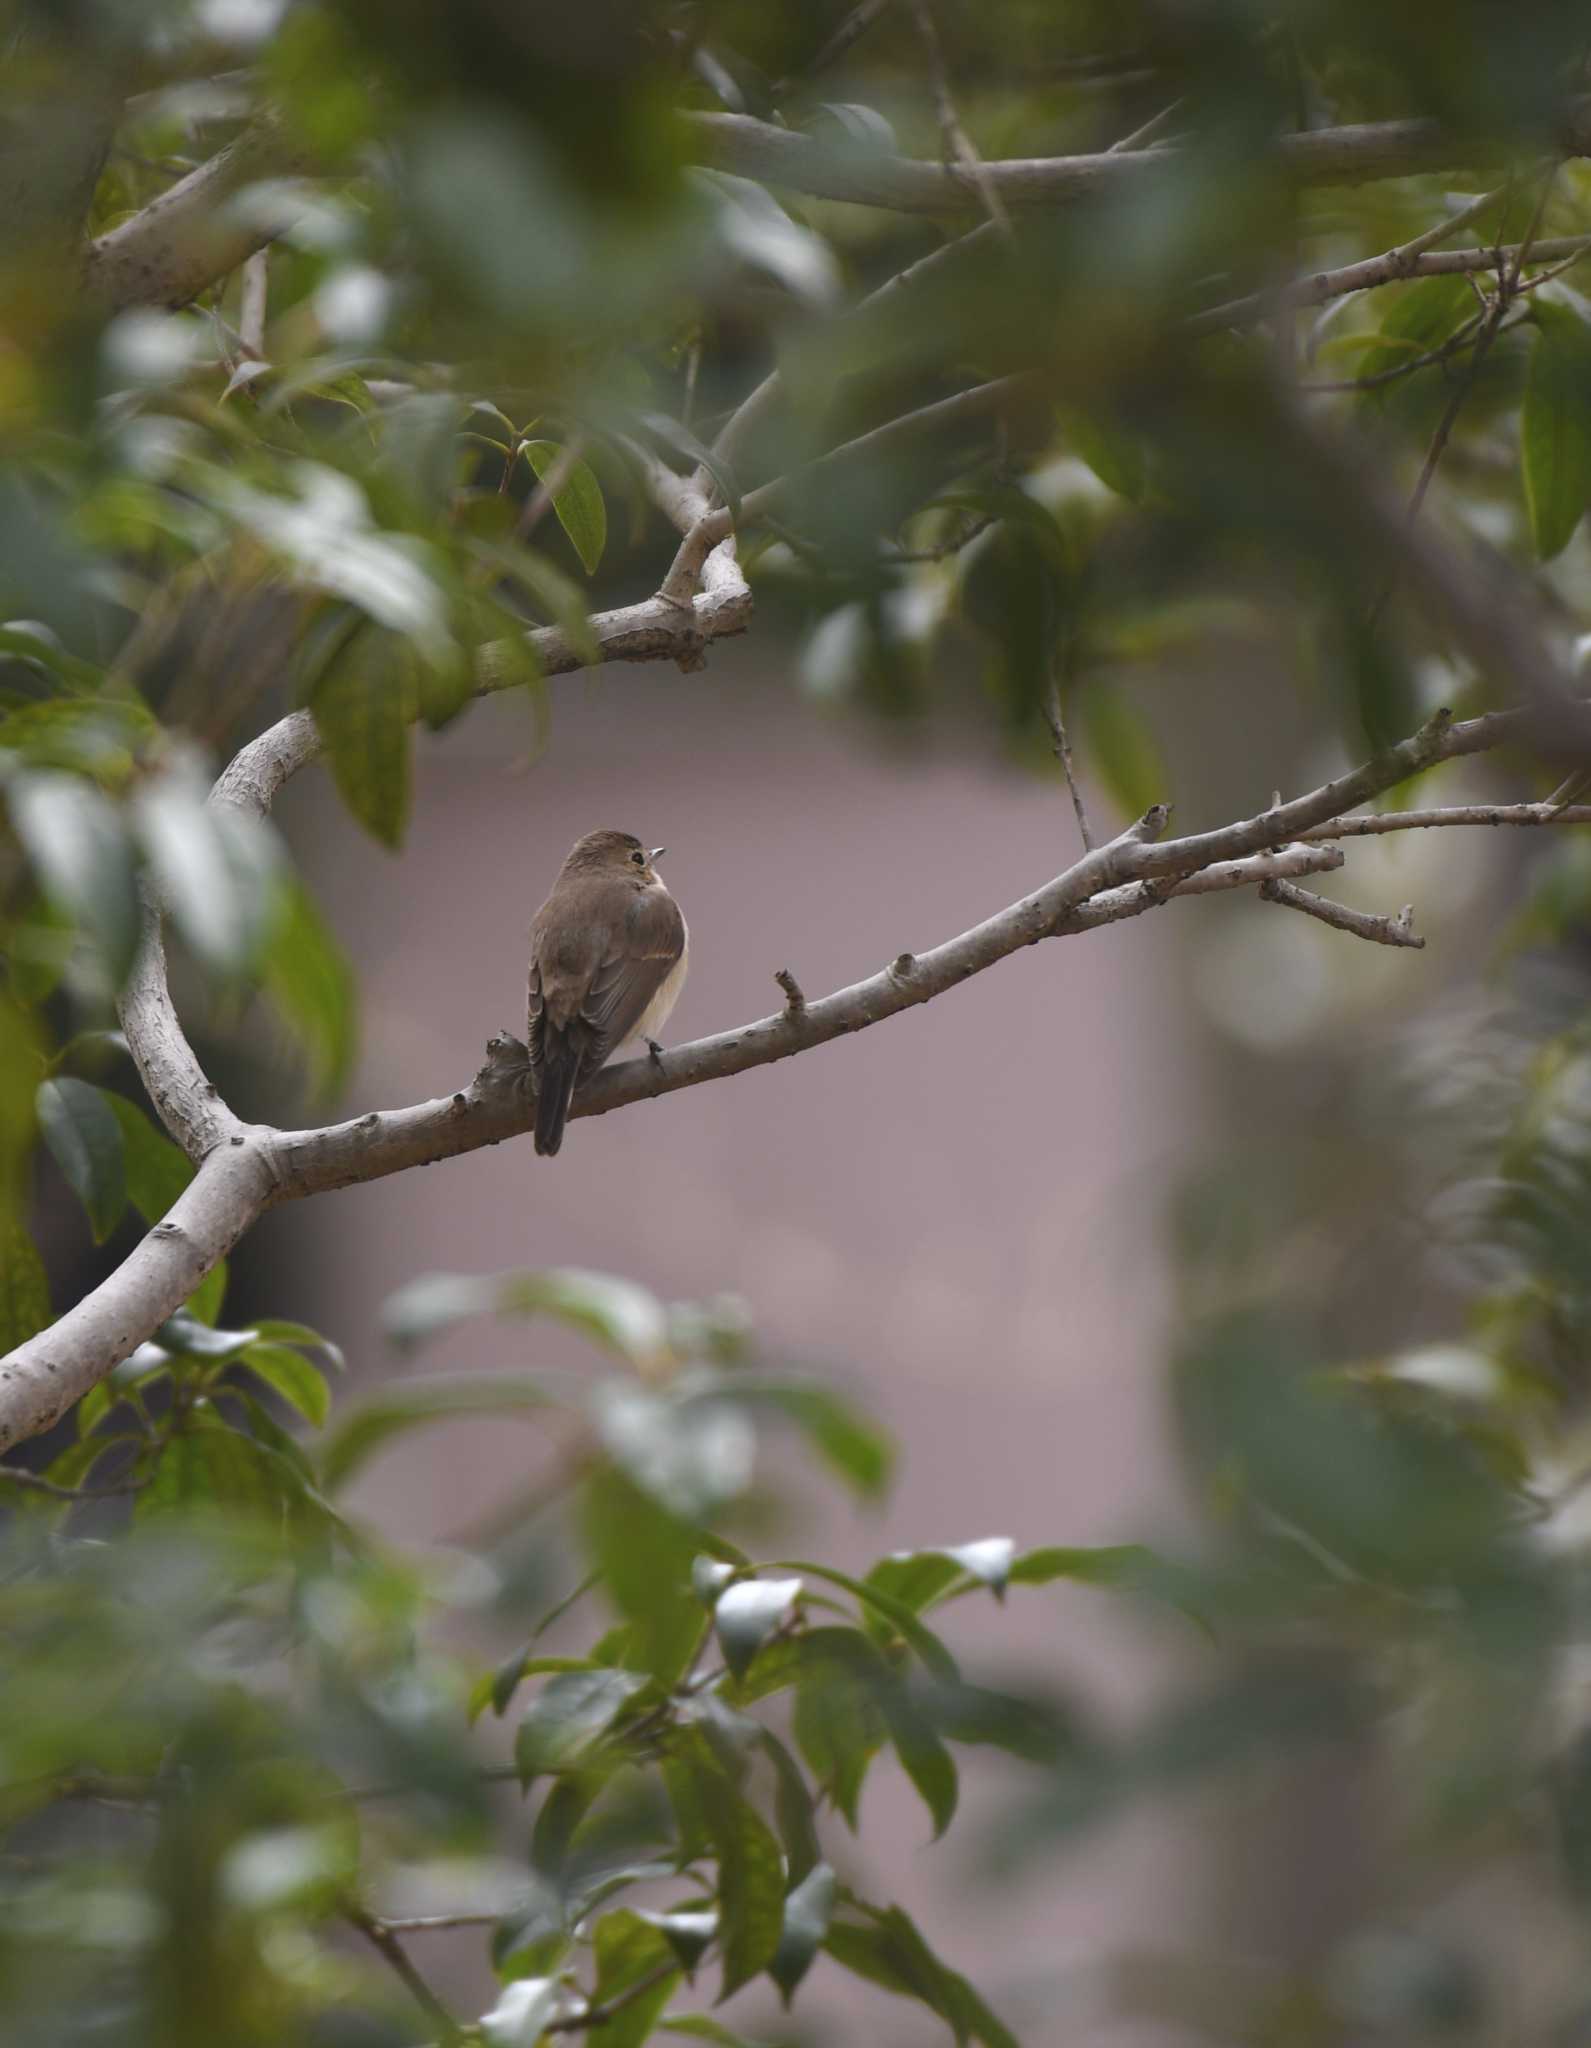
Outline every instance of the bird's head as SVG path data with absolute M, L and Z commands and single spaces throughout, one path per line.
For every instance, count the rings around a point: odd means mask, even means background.
M 659 880 L 653 864 L 666 850 L 663 846 L 648 850 L 634 835 L 614 830 L 600 830 L 585 835 L 575 843 L 564 863 L 564 873 L 625 874 L 647 883 Z

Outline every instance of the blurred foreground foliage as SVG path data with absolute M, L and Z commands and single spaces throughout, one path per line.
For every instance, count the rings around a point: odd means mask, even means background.
M 592 653 L 591 614 L 655 589 L 675 543 L 656 512 L 657 470 L 701 471 L 726 505 L 787 474 L 787 498 L 739 534 L 760 611 L 798 638 L 801 687 L 1053 771 L 1044 711 L 1058 685 L 1089 771 L 1126 812 L 1167 795 L 1178 766 L 1144 703 L 1167 656 L 1264 660 L 1295 719 L 1299 759 L 1353 755 L 1496 692 L 1392 595 L 1339 506 L 1279 454 L 1276 376 L 1366 433 L 1396 480 L 1443 454 L 1431 507 L 1532 568 L 1567 637 L 1591 629 L 1591 322 L 1572 275 L 1589 173 L 1557 143 L 1585 73 L 1584 10 L 1564 3 L 1075 5 L 1013 0 L 933 9 L 961 121 L 987 159 L 1096 153 L 1157 118 L 1176 149 L 1080 205 L 1037 206 L 906 285 L 878 288 L 979 225 L 976 186 L 944 218 L 828 199 L 725 170 L 683 114 L 781 122 L 831 180 L 946 147 L 916 10 L 758 1 L 550 8 L 355 0 L 13 0 L 0 21 L 0 1352 L 47 1325 L 54 1310 L 33 1195 L 72 1191 L 94 1243 L 163 1218 L 194 1168 L 156 1124 L 115 1026 L 150 892 L 162 904 L 186 1013 L 256 1051 L 260 1015 L 324 1096 L 350 1072 L 357 1008 L 347 963 L 273 830 L 204 800 L 217 760 L 285 710 L 312 717 L 343 801 L 381 845 L 402 846 L 419 748 L 485 688 L 516 692 L 535 748 L 554 716 L 531 627 Z M 389 1307 L 403 1345 L 478 1313 L 560 1320 L 603 1348 L 605 1375 L 406 1376 L 335 1407 L 336 1347 L 281 1315 L 226 1328 L 224 1267 L 87 1399 L 33 1474 L 7 1467 L 0 1582 L 0 2017 L 7 2044 L 346 2044 L 739 2038 L 709 1999 L 857 1977 L 963 2042 L 1006 2048 L 1008 2021 L 854 1865 L 872 1774 L 902 1771 L 936 1837 L 952 1823 L 967 1749 L 1003 1750 L 1026 1771 L 1022 1799 L 984 1839 L 979 1885 L 1143 1805 L 1205 1800 L 1200 1892 L 1219 1889 L 1223 1827 L 1256 1786 L 1294 1830 L 1258 1863 L 1271 1896 L 1207 1955 L 1155 1944 L 1102 1969 L 1110 2013 L 1273 2048 L 1591 2039 L 1591 1721 L 1585 1713 L 1586 1347 L 1591 1327 L 1591 1057 L 1575 960 L 1591 879 L 1572 846 L 1543 862 L 1518 938 L 1566 963 L 1561 1005 L 1393 1080 L 1367 1071 L 1335 1134 L 1354 1170 L 1318 1178 L 1274 1140 L 1188 1193 L 1173 1387 L 1208 1539 L 1081 1550 L 947 1530 L 860 1573 L 761 1553 L 756 1439 L 775 1424 L 864 1499 L 886 1483 L 888 1446 L 826 1385 L 761 1365 L 733 1308 L 668 1306 L 618 1279 L 570 1272 L 418 1277 Z M 964 1600 L 1004 1600 L 1017 1643 L 1057 1580 L 1097 1586 L 1171 1625 L 1187 1678 L 1124 1730 L 1077 1697 L 965 1675 L 952 1642 Z M 559 1468 L 476 1539 L 412 1556 L 361 1528 L 341 1490 L 399 1438 L 466 1414 L 528 1422 Z M 104 294 L 115 234 L 227 150 L 263 252 L 192 291 Z M 1571 246 L 1513 278 L 1426 276 L 1278 310 L 1277 283 L 1396 248 L 1476 202 L 1466 238 Z M 1269 146 L 1276 135 L 1407 116 L 1455 136 L 1451 173 L 1297 181 Z M 838 488 L 814 457 L 982 378 L 1033 378 L 1010 416 L 861 452 Z M 469 2004 L 437 1994 L 423 1950 L 444 1922 L 483 1930 Z M 1073 1988 L 1047 1965 L 994 2001 L 1049 2029 Z M 723 453 L 723 426 L 771 370 L 781 390 Z M 1311 1780 L 1337 1811 L 1297 1822 Z

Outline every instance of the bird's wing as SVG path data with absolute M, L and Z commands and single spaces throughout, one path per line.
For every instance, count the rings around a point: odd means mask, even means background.
M 666 890 L 655 888 L 639 892 L 622 926 L 617 943 L 607 953 L 590 984 L 579 1013 L 592 1032 L 582 1063 L 583 1072 L 590 1075 L 631 1034 L 685 949 L 686 929 L 679 907 Z

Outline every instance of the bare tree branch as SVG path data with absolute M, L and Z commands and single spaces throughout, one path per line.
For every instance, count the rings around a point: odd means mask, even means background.
M 911 0 L 912 11 L 928 61 L 945 159 L 958 163 L 975 185 L 986 214 L 1008 242 L 1013 238 L 1010 218 L 1000 195 L 960 118 L 951 90 L 938 30 L 929 0 Z
M 463 2037 L 458 2023 L 416 1968 L 391 1926 L 352 1902 L 343 1907 L 344 1916 L 383 1957 L 431 2024 L 439 2029 L 444 2042 L 455 2043 Z
M 1428 251 L 1408 257 L 1401 248 L 1330 270 L 1312 273 L 1278 291 L 1247 296 L 1199 312 L 1186 322 L 1186 331 L 1196 334 L 1245 325 L 1275 313 L 1277 309 L 1317 305 L 1355 292 L 1422 276 L 1471 274 L 1496 271 L 1518 261 L 1523 243 L 1494 247 Z M 1532 260 L 1547 263 L 1576 258 L 1591 248 L 1591 235 L 1537 240 L 1531 248 Z
M 304 159 L 290 147 L 273 120 L 262 119 L 221 152 L 125 221 L 90 244 L 84 258 L 84 282 L 92 298 L 115 311 L 137 305 L 181 307 L 272 240 L 276 229 L 242 215 L 233 203 L 244 187 L 259 180 L 292 176 L 303 168 Z
M 1425 942 L 1412 928 L 1412 906 L 1405 906 L 1396 917 L 1363 913 L 1298 887 L 1285 880 L 1274 878 L 1261 883 L 1259 893 L 1262 899 L 1292 908 L 1332 927 L 1372 942 L 1397 947 L 1423 949 Z
M 1051 735 L 1053 751 L 1062 768 L 1069 792 L 1084 852 L 1092 850 L 1094 841 L 1082 796 L 1076 779 L 1072 751 L 1063 716 L 1057 661 L 1052 659 L 1043 705 L 1043 713 Z
M 907 212 L 946 213 L 981 204 L 979 185 L 962 167 L 897 156 L 834 152 L 823 140 L 742 115 L 688 112 L 679 116 L 693 154 L 721 168 L 815 196 Z M 1272 146 L 1272 163 L 1285 179 L 1299 185 L 1358 183 L 1462 166 L 1475 159 L 1475 144 L 1430 120 L 1414 119 L 1313 130 L 1279 137 Z M 1175 161 L 1178 151 L 1164 147 L 1057 157 L 985 161 L 989 185 L 1007 208 L 1052 207 L 1115 191 Z M 1581 155 L 1591 146 L 1591 106 L 1579 99 L 1565 108 L 1558 137 L 1565 155 Z

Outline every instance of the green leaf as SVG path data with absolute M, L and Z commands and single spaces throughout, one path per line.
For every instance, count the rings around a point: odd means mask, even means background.
M 1012 1560 L 1007 1576 L 1008 1584 L 1046 1584 L 1062 1578 L 1098 1586 L 1129 1587 L 1146 1584 L 1160 1568 L 1156 1554 L 1144 1545 L 1126 1544 L 1091 1547 L 1042 1547 L 1021 1554 Z
M 871 1640 L 856 1629 L 813 1629 L 789 1648 L 801 1660 L 791 1725 L 798 1749 L 827 1795 L 855 1833 L 858 1825 L 858 1804 L 867 1769 L 889 1734 L 880 1704 L 880 1693 L 890 1676 Z
M 229 1279 L 227 1261 L 221 1260 L 211 1271 L 189 1297 L 185 1307 L 196 1320 L 212 1325 L 217 1321 L 224 1303 Z
M 784 1848 L 789 1879 L 797 1884 L 822 1858 L 814 1818 L 814 1799 L 797 1764 L 782 1741 L 769 1730 L 763 1729 L 759 1741 L 775 1773 L 775 1818 Z
M 553 501 L 553 508 L 588 576 L 594 574 L 604 552 L 607 535 L 607 516 L 602 491 L 594 472 L 584 460 L 575 459 Z M 523 442 L 522 451 L 543 483 L 566 453 L 558 443 L 542 440 Z
M 582 591 L 544 555 L 532 549 L 477 538 L 467 543 L 469 551 L 484 565 L 494 569 L 523 591 L 533 606 L 561 629 L 580 662 L 594 665 L 602 656 L 591 622 L 586 599 Z
M 1109 489 L 1135 503 L 1141 502 L 1147 482 L 1143 446 L 1136 437 L 1122 431 L 1115 422 L 1076 408 L 1062 408 L 1058 420 L 1066 440 L 1077 455 Z
M 154 1340 L 171 1354 L 195 1358 L 208 1365 L 229 1361 L 239 1356 L 258 1340 L 258 1330 L 252 1326 L 243 1330 L 226 1330 L 207 1325 L 180 1309 L 157 1330 Z
M 589 1669 L 562 1673 L 551 1678 L 523 1717 L 516 1734 L 515 1759 L 522 1782 L 527 1786 L 539 1774 L 564 1772 L 580 1762 L 612 1727 L 633 1699 L 648 1688 L 650 1680 L 640 1673 L 611 1669 Z
M 663 2018 L 659 2023 L 661 2030 L 711 2042 L 718 2048 L 766 2048 L 766 2044 L 758 2043 L 736 2033 L 709 2015 L 687 2014 Z
M 313 1087 L 322 1098 L 336 1093 L 345 1081 L 358 1049 L 358 989 L 348 958 L 323 919 L 311 895 L 297 878 L 286 874 L 278 879 L 272 918 L 259 963 L 263 986 L 274 1008 L 305 1057 Z
M 402 841 L 409 813 L 411 790 L 411 749 L 409 728 L 415 712 L 414 655 L 397 635 L 366 624 L 352 634 L 317 678 L 308 702 L 326 748 L 333 775 L 349 809 L 382 845 L 395 850 Z
M 1532 536 L 1538 557 L 1546 561 L 1557 555 L 1569 541 L 1591 499 L 1591 326 L 1570 308 L 1537 299 L 1534 309 L 1537 331 L 1529 363 L 1520 422 L 1521 461 Z
M 934 1954 L 911 1919 L 899 1907 L 881 1911 L 865 1907 L 866 1921 L 837 1921 L 831 1924 L 823 1944 L 824 1950 L 854 1974 L 895 1993 L 920 2000 L 947 2022 L 959 2043 L 974 2039 L 988 2048 L 1019 2048 L 1014 2038 L 964 1977 L 946 1967 Z
M 126 1207 L 125 1161 L 121 1128 L 101 1089 L 89 1083 L 68 1076 L 40 1083 L 35 1104 L 42 1136 L 66 1179 L 84 1205 L 96 1243 L 103 1242 L 117 1225 Z
M 1391 307 L 1381 324 L 1379 345 L 1364 352 L 1358 372 L 1361 377 L 1376 377 L 1428 352 L 1457 330 L 1476 308 L 1475 298 L 1464 278 L 1457 276 L 1432 276 L 1398 288 Z M 1379 387 L 1369 395 L 1378 401 L 1388 387 Z
M 1086 682 L 1076 693 L 1075 703 L 1083 766 L 1097 775 L 1126 816 L 1135 818 L 1165 797 L 1168 782 L 1159 749 L 1142 715 L 1130 701 L 1123 687 L 1112 679 Z
M 536 1657 L 528 1649 L 516 1653 L 480 1677 L 471 1688 L 468 1704 L 468 1715 L 473 1723 L 489 1705 L 501 1717 L 519 1684 L 525 1677 L 588 1670 L 593 1667 L 594 1659 L 554 1656 Z
M 127 1197 L 149 1225 L 165 1216 L 192 1180 L 195 1168 L 181 1149 L 165 1136 L 136 1104 L 111 1090 L 99 1091 L 119 1127 L 123 1146 L 124 1177 Z
M 488 1276 L 423 1274 L 390 1296 L 383 1311 L 383 1328 L 395 1344 L 418 1345 L 474 1314 L 547 1315 L 595 1339 L 631 1364 L 650 1369 L 668 1353 L 669 1321 L 663 1303 L 647 1289 L 620 1277 L 576 1268 L 553 1268 Z
M 958 1772 L 950 1753 L 897 1674 L 886 1671 L 887 1682 L 880 1687 L 879 1702 L 894 1747 L 904 1770 L 928 1808 L 936 1840 L 944 1833 L 954 1815 L 958 1799 Z
M 720 1938 L 723 1967 L 720 2003 L 769 1966 L 778 1948 L 784 1919 L 784 1870 L 777 1838 L 723 1774 L 706 1768 L 697 1774 L 703 1817 L 717 1859 Z
M 278 850 L 268 827 L 257 817 L 207 804 L 204 783 L 194 772 L 174 771 L 142 782 L 133 801 L 137 831 L 162 899 L 178 929 L 198 958 L 225 975 L 239 973 L 255 959 L 270 917 Z
M 333 1341 L 306 1325 L 296 1321 L 279 1318 L 263 1318 L 254 1325 L 259 1336 L 272 1342 L 289 1344 L 304 1350 L 321 1353 L 328 1366 L 338 1372 L 345 1370 L 346 1362 L 343 1352 Z
M 238 1361 L 316 1427 L 324 1426 L 330 1412 L 330 1391 L 322 1374 L 301 1352 L 281 1344 L 262 1342 L 252 1344 Z
M 856 1580 L 832 1568 L 800 1560 L 784 1560 L 775 1568 L 794 1571 L 822 1579 L 847 1591 L 884 1618 L 915 1652 L 931 1674 L 947 1683 L 959 1682 L 959 1673 L 954 1658 L 941 1641 L 922 1624 L 910 1607 L 873 1584 Z
M 661 1934 L 678 1959 L 681 1967 L 688 1975 L 693 1974 L 703 1955 L 717 1935 L 718 1917 L 716 1910 L 701 1911 L 643 1912 L 639 1916 Z
M 99 945 L 114 982 L 119 985 L 131 964 L 138 943 L 140 920 L 135 861 L 118 812 L 96 788 L 76 775 L 40 773 L 14 777 L 7 788 L 13 824 L 49 901 Z
M 324 1438 L 320 1450 L 321 1481 L 329 1488 L 345 1484 L 378 1451 L 396 1437 L 431 1422 L 463 1416 L 523 1413 L 548 1406 L 552 1398 L 540 1382 L 524 1374 L 503 1374 L 484 1377 L 458 1376 L 400 1381 L 349 1415 Z
M 587 1481 L 582 1506 L 582 1528 L 591 1564 L 601 1572 L 605 1589 L 620 1614 L 634 1626 L 626 1661 L 670 1687 L 679 1679 L 704 1631 L 701 1611 L 690 1584 L 691 1563 L 699 1543 L 696 1534 L 619 1469 L 604 1464 Z
M 888 1486 L 894 1451 L 888 1439 L 840 1396 L 820 1383 L 773 1379 L 748 1374 L 735 1382 L 735 1390 L 741 1398 L 770 1403 L 801 1428 L 830 1466 L 864 1498 L 876 1498 Z
M 597 1921 L 593 1938 L 597 1974 L 594 2003 L 600 2007 L 632 1993 L 615 2016 L 589 2029 L 587 2039 L 597 2048 L 640 2048 L 679 1980 L 680 1971 L 664 1971 L 662 1967 L 674 1958 L 674 1950 L 664 1934 L 640 1915 L 623 1909 L 605 1914 Z M 637 1993 L 634 1988 L 654 1973 L 663 1971 L 649 1988 Z
M 768 1971 L 779 1988 L 787 2010 L 793 1994 L 819 1950 L 828 1931 L 837 1892 L 835 1875 L 826 1863 L 817 1863 L 786 1897 L 781 1937 Z
M 742 1677 L 759 1649 L 775 1631 L 788 1624 L 803 1589 L 800 1578 L 775 1580 L 746 1579 L 727 1586 L 718 1597 L 713 1610 L 715 1631 L 727 1664 L 736 1677 Z
M 18 1219 L 0 1215 L 0 1355 L 6 1354 L 53 1320 L 44 1265 L 30 1235 Z

